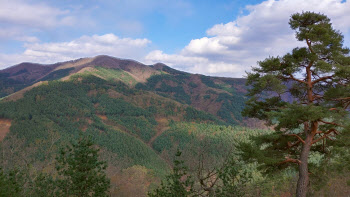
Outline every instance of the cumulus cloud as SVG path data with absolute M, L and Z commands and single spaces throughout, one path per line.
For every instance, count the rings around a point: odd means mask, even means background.
M 304 11 L 311 11 L 323 13 L 330 17 L 335 28 L 341 30 L 347 37 L 350 29 L 350 2 L 339 0 L 310 0 L 306 1 L 302 0 L 268 0 L 256 5 L 250 5 L 245 8 L 248 12 L 248 14 L 240 16 L 234 21 L 229 22 L 225 24 L 218 24 L 207 30 L 207 37 L 194 39 L 177 54 L 166 54 L 161 51 L 152 51 L 144 58 L 148 63 L 165 62 L 176 68 L 189 71 L 212 75 L 222 76 L 241 77 L 245 70 L 250 70 L 251 66 L 255 66 L 256 62 L 270 56 L 282 55 L 290 51 L 294 47 L 303 45 L 303 43 L 297 42 L 295 38 L 294 33 L 289 27 L 288 23 L 290 16 L 294 13 Z
M 221 76 L 225 76 L 225 73 L 230 72 L 244 72 L 243 68 L 236 64 L 231 63 L 222 61 L 213 61 L 208 58 L 204 57 L 194 56 L 190 56 L 178 54 L 166 54 L 159 50 L 154 50 L 145 56 L 145 61 L 154 63 L 157 61 L 180 70 L 187 71 L 192 73 L 196 73 L 207 74 L 214 73 Z
M 113 34 L 107 34 L 103 35 L 83 36 L 77 39 L 67 42 L 32 43 L 24 44 L 25 50 L 22 54 L 0 54 L 0 68 L 4 68 L 24 61 L 44 63 L 54 63 L 84 57 L 90 57 L 103 54 L 108 55 L 139 60 L 146 54 L 146 51 L 151 41 L 147 39 L 143 39 L 121 38 Z

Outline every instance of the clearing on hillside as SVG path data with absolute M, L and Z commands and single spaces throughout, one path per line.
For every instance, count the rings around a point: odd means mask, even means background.
M 7 133 L 8 133 L 11 126 L 11 120 L 7 119 L 0 119 L 0 142 L 4 139 Z

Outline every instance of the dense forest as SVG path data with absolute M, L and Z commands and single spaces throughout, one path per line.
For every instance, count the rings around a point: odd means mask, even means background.
M 235 79 L 205 76 L 178 71 L 162 64 L 148 66 L 134 61 L 102 56 L 49 65 L 21 64 L 0 72 L 0 154 L 0 196 L 293 196 L 296 190 L 299 196 L 348 196 L 350 191 L 350 162 L 349 91 L 349 50 L 342 47 L 342 37 L 340 33 L 332 29 L 328 18 L 321 14 L 307 12 L 293 15 L 289 25 L 297 31 L 298 40 L 307 42 L 309 48 L 298 48 L 282 57 L 270 57 L 259 63 L 259 67 L 253 69 L 246 79 Z M 301 72 L 306 68 L 305 81 L 293 76 Z M 325 38 L 320 32 L 327 32 Z M 305 61 L 310 65 L 305 67 Z
M 56 173 L 54 166 L 55 158 L 59 152 L 60 148 L 66 146 L 71 139 L 78 139 L 80 135 L 87 136 L 100 148 L 100 159 L 108 162 L 107 174 L 112 183 L 109 191 L 111 195 L 123 194 L 123 196 L 129 196 L 136 192 L 140 192 L 144 195 L 153 190 L 171 171 L 174 164 L 173 160 L 178 150 L 182 151 L 181 159 L 186 167 L 187 173 L 192 174 L 195 188 L 200 191 L 201 186 L 198 181 L 198 166 L 202 165 L 203 174 L 206 170 L 221 169 L 228 158 L 235 158 L 233 161 L 238 170 L 234 176 L 244 173 L 247 179 L 241 189 L 247 194 L 253 195 L 258 192 L 261 196 L 268 196 L 272 193 L 279 195 L 287 191 L 292 191 L 291 184 L 296 176 L 296 168 L 291 166 L 267 175 L 263 167 L 249 156 L 246 160 L 238 159 L 248 157 L 239 153 L 244 149 L 246 144 L 252 144 L 255 139 L 250 137 L 262 136 L 266 134 L 273 135 L 270 130 L 252 129 L 238 125 L 224 119 L 196 109 L 183 103 L 170 99 L 141 88 L 134 88 L 120 81 L 105 80 L 90 74 L 75 74 L 67 81 L 51 81 L 46 85 L 42 85 L 34 88 L 24 94 L 23 98 L 15 101 L 1 102 L 1 109 L 0 116 L 1 120 L 11 120 L 10 131 L 0 145 L 3 153 L 1 157 L 3 173 L 12 176 L 13 170 L 22 170 L 25 176 L 33 176 L 38 173 L 45 173 L 54 177 Z M 328 167 L 344 169 L 340 166 L 347 164 L 341 157 L 329 160 L 316 152 L 311 155 L 310 161 L 312 165 L 321 166 L 327 161 L 333 164 Z M 233 99 L 225 93 L 219 95 L 217 99 Z M 32 192 L 29 187 L 20 192 Z M 315 187 L 322 183 L 327 182 L 316 182 Z M 317 175 L 317 180 L 324 178 Z M 31 166 L 26 168 L 27 162 Z M 326 168 L 324 173 L 328 172 Z
M 71 76 L 70 81 L 51 81 L 46 85 L 38 86 L 25 93 L 23 98 L 16 101 L 1 102 L 1 111 L 0 118 L 11 120 L 10 131 L 2 143 L 2 151 L 6 153 L 2 155 L 3 164 L 2 169 L 13 170 L 13 166 L 20 166 L 23 155 L 34 167 L 37 174 L 43 170 L 55 174 L 54 170 L 50 168 L 59 148 L 65 145 L 72 139 L 77 139 L 79 135 L 90 136 L 93 142 L 101 148 L 101 157 L 109 160 L 109 178 L 118 177 L 125 169 L 143 167 L 155 183 L 148 186 L 140 184 L 140 187 L 146 187 L 144 194 L 164 177 L 169 171 L 172 165 L 172 158 L 175 154 L 177 149 L 181 149 L 188 158 L 198 156 L 198 148 L 209 153 L 206 157 L 211 158 L 212 161 L 224 159 L 230 151 L 232 141 L 248 139 L 243 133 L 251 133 L 248 135 L 259 135 L 260 130 L 252 130 L 239 126 L 230 125 L 212 115 L 191 107 L 139 89 L 132 88 L 119 81 L 105 80 L 89 74 Z M 13 153 L 9 144 L 16 147 Z M 119 178 L 111 183 L 118 184 Z M 22 151 L 27 151 L 24 156 Z M 141 99 L 143 103 L 137 102 Z M 22 143 L 14 143 L 18 141 Z

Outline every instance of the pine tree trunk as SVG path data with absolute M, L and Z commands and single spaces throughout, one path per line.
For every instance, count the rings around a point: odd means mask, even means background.
M 309 177 L 308 170 L 308 158 L 311 146 L 312 138 L 311 136 L 308 136 L 305 142 L 302 147 L 302 151 L 300 156 L 300 160 L 301 162 L 299 166 L 299 178 L 297 184 L 296 196 L 299 197 L 306 197 L 308 188 Z

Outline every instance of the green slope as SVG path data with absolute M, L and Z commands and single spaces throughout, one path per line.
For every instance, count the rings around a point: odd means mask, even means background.
M 26 93 L 23 98 L 13 102 L 0 102 L 0 118 L 4 118 L 12 120 L 12 124 L 9 135 L 14 135 L 25 140 L 28 145 L 34 146 L 38 149 L 33 156 L 40 160 L 45 158 L 44 151 L 49 145 L 50 132 L 59 133 L 60 139 L 57 143 L 64 143 L 68 141 L 72 138 L 76 138 L 81 131 L 92 136 L 100 146 L 113 153 L 117 154 L 119 159 L 124 159 L 128 160 L 128 165 L 142 165 L 153 170 L 159 175 L 164 174 L 168 169 L 168 165 L 152 148 L 148 143 L 152 137 L 169 125 L 169 123 L 159 125 L 156 119 L 166 118 L 179 120 L 202 121 L 215 123 L 220 121 L 213 116 L 204 112 L 200 112 L 192 108 L 158 96 L 151 97 L 148 105 L 136 105 L 134 99 L 138 98 L 143 99 L 147 93 L 142 90 L 132 89 L 120 82 L 112 81 L 107 81 L 92 75 L 78 75 L 73 77 L 68 81 L 50 81 L 47 85 L 43 85 L 34 88 Z M 121 98 L 115 98 L 111 92 L 117 93 Z M 42 143 L 37 144 L 38 140 Z

